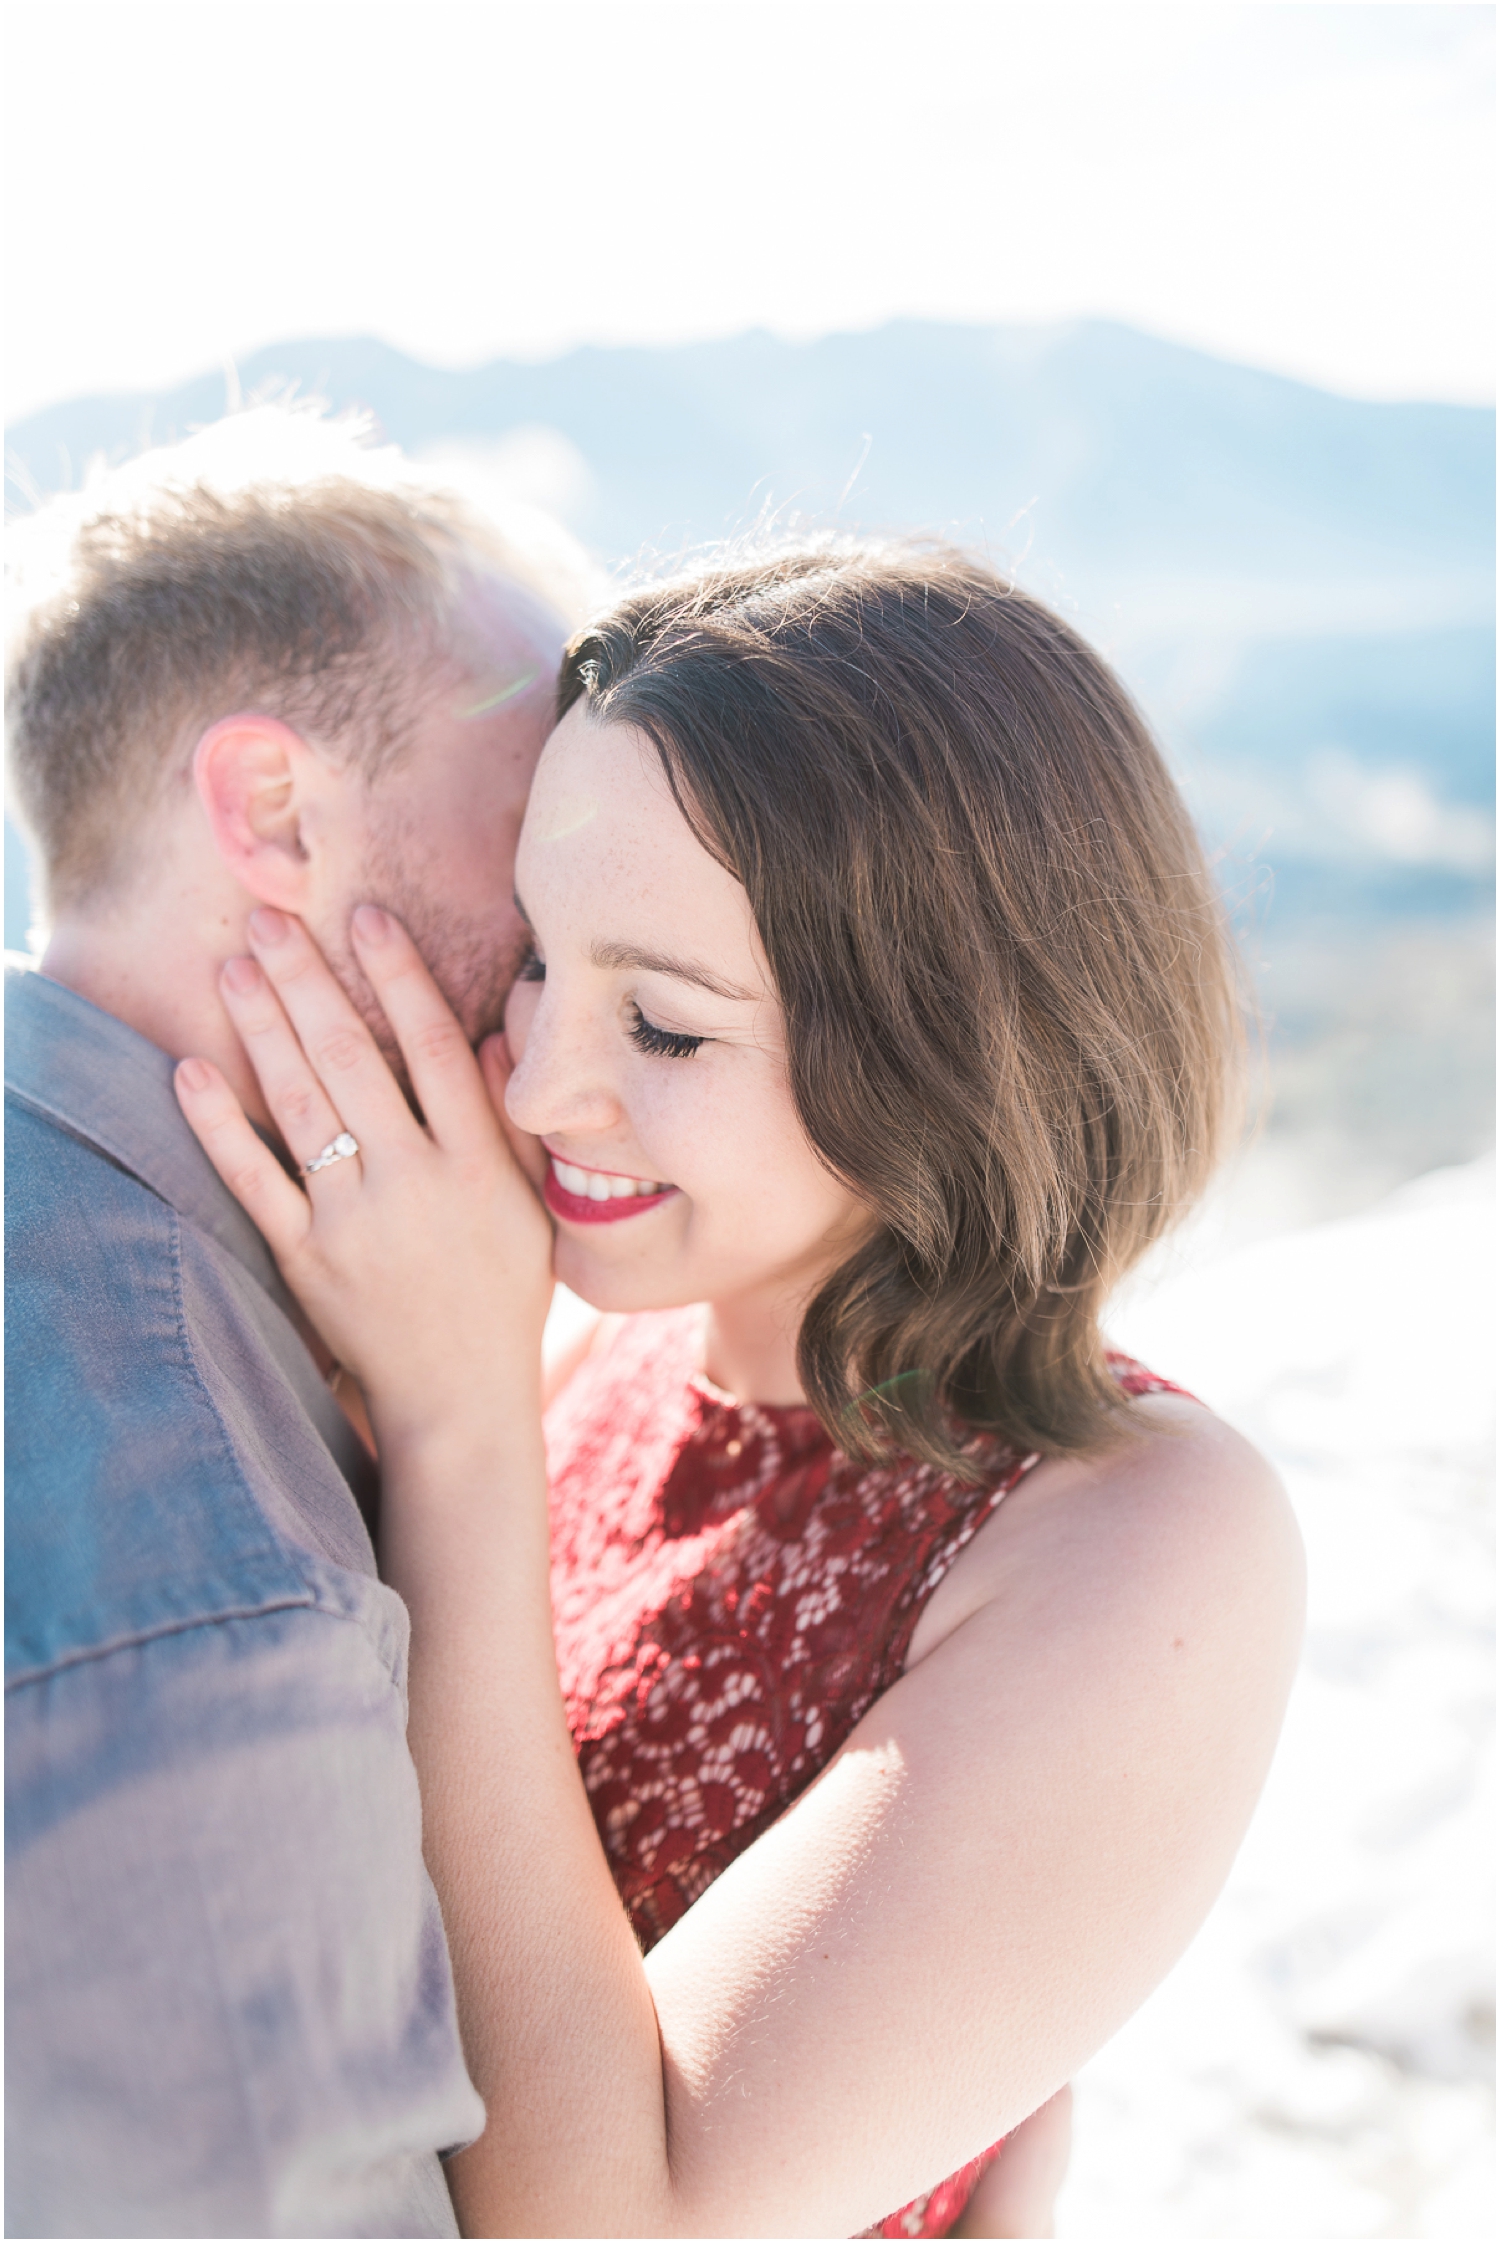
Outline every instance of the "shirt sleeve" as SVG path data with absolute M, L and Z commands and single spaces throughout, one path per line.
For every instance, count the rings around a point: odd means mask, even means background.
M 464 2071 L 440 1913 L 420 1855 L 420 1811 L 399 1679 L 360 1616 L 308 1604 L 206 1621 L 64 1664 L 15 1688 L 7 1704 L 9 2233 L 39 2236 L 432 2236 L 457 2234 L 437 2156 L 481 2131 L 484 2111 Z

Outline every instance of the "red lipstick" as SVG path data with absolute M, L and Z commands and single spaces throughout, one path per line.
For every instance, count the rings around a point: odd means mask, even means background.
M 579 1224 L 613 1223 L 650 1211 L 675 1194 L 676 1187 L 669 1185 L 644 1194 L 638 1191 L 599 1199 L 571 1190 L 560 1181 L 557 1172 L 557 1156 L 550 1155 L 543 1189 L 543 1197 L 550 1211 L 560 1219 Z M 576 1164 L 565 1164 L 576 1174 Z M 584 1171 L 590 1174 L 606 1174 L 610 1172 Z

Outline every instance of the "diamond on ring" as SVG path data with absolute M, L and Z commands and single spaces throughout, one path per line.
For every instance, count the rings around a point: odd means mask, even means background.
M 332 1140 L 315 1158 L 304 1166 L 301 1172 L 304 1176 L 309 1176 L 330 1165 L 357 1155 L 360 1149 L 356 1140 L 349 1131 L 343 1131 Z

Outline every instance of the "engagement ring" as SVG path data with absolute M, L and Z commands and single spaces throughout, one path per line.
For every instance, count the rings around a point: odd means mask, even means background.
M 344 1130 L 332 1140 L 316 1157 L 302 1168 L 301 1173 L 307 1177 L 331 1164 L 356 1156 L 360 1148 L 352 1134 Z

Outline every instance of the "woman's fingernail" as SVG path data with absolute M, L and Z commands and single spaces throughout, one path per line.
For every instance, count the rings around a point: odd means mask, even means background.
M 366 903 L 358 906 L 353 915 L 353 927 L 356 934 L 363 940 L 370 943 L 380 943 L 388 938 L 392 924 L 387 913 L 378 906 Z
M 187 1057 L 178 1064 L 177 1077 L 182 1086 L 193 1092 L 203 1091 L 209 1087 L 212 1078 L 209 1070 L 202 1060 Z
M 255 909 L 250 915 L 248 924 L 250 933 L 255 941 L 265 946 L 273 946 L 283 941 L 288 933 L 288 922 L 286 916 L 275 908 L 262 906 Z
M 261 986 L 262 979 L 261 970 L 252 958 L 237 956 L 226 961 L 222 969 L 222 979 L 235 994 L 249 995 Z

